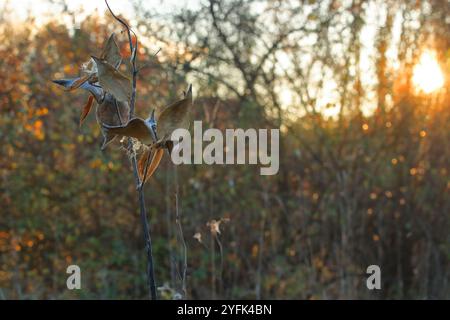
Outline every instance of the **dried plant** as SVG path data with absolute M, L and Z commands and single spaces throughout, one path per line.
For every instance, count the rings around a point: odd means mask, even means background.
M 131 78 L 119 70 L 123 58 L 113 32 L 108 38 L 100 56 L 92 56 L 90 60 L 81 66 L 81 76 L 73 78 L 53 80 L 53 82 L 63 87 L 68 91 L 80 89 L 87 91 L 90 95 L 80 115 L 80 126 L 88 115 L 95 100 L 97 103 L 96 118 L 103 135 L 102 150 L 118 136 L 125 137 L 128 141 L 128 147 L 126 151 L 130 157 L 133 169 L 136 185 L 138 191 L 141 220 L 143 226 L 148 264 L 147 271 L 149 294 L 151 299 L 157 298 L 149 223 L 147 217 L 143 187 L 148 178 L 152 176 L 161 161 L 165 148 L 170 153 L 175 142 L 170 140 L 171 134 L 175 129 L 180 128 L 188 129 L 190 122 L 189 116 L 192 103 L 192 89 L 190 85 L 185 93 L 184 98 L 167 106 L 156 121 L 153 110 L 148 120 L 135 117 L 135 109 L 137 77 L 139 70 L 136 63 L 138 44 L 137 37 L 127 23 L 122 19 L 115 15 L 106 0 L 105 1 L 110 13 L 126 30 L 128 37 L 130 52 Z M 139 161 L 135 158 L 138 149 L 144 149 Z M 184 295 L 186 291 L 184 282 L 183 285 Z M 136 41 L 131 38 L 133 33 Z

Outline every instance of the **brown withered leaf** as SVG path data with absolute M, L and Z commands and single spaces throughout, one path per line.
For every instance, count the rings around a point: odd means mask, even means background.
M 115 35 L 116 34 L 112 33 L 107 41 L 106 45 L 105 46 L 101 55 L 101 59 L 105 60 L 108 63 L 112 66 L 117 69 L 120 65 L 122 60 L 122 57 L 120 53 L 120 50 L 115 40 Z
M 184 98 L 171 104 L 164 109 L 160 115 L 158 121 L 157 130 L 159 140 L 169 140 L 171 135 L 173 131 L 179 128 L 189 129 L 190 121 L 190 110 L 192 106 L 192 86 L 190 85 L 186 93 Z
M 87 102 L 84 107 L 81 114 L 80 119 L 79 126 L 81 126 L 83 122 L 89 113 L 93 104 L 94 98 L 94 96 L 90 95 Z
M 143 185 L 154 173 L 158 167 L 161 160 L 164 154 L 164 148 L 149 148 L 149 150 L 145 151 L 140 158 L 138 162 L 138 170 L 140 178 Z M 149 160 L 151 156 L 151 161 Z
M 104 90 L 110 93 L 119 101 L 129 101 L 131 94 L 131 83 L 130 79 L 121 73 L 117 70 L 110 64 L 104 60 L 96 57 L 92 57 L 97 65 L 98 73 L 98 79 L 101 86 Z
M 102 150 L 114 139 L 116 135 L 103 127 L 105 125 L 115 126 L 119 126 L 123 124 L 128 122 L 129 116 L 129 104 L 126 102 L 118 101 L 109 93 L 107 93 L 104 98 L 102 103 L 97 106 L 96 115 L 97 121 L 102 127 L 102 133 L 104 137 L 104 140 L 102 146 Z
M 151 130 L 144 120 L 140 118 L 132 118 L 126 125 L 118 126 L 113 126 L 105 124 L 102 126 L 110 132 L 118 135 L 131 137 L 139 139 L 143 143 L 149 145 L 153 143 L 152 135 Z

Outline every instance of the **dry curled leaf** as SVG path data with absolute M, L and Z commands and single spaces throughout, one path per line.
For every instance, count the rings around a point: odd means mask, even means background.
M 81 114 L 80 119 L 79 125 L 81 126 L 83 122 L 89 113 L 93 104 L 94 98 L 94 96 L 90 95 L 87 102 L 84 107 Z
M 192 86 L 190 85 L 186 93 L 184 98 L 171 104 L 164 109 L 159 117 L 158 122 L 157 128 L 158 138 L 163 141 L 165 140 L 169 140 L 171 135 L 173 131 L 179 128 L 188 129 L 190 124 L 190 119 L 189 115 L 192 104 Z
M 131 94 L 131 83 L 130 79 L 117 70 L 110 64 L 104 60 L 96 57 L 92 57 L 97 65 L 98 73 L 98 80 L 102 88 L 106 91 L 110 93 L 119 101 L 129 101 Z
M 107 42 L 105 46 L 101 55 L 101 59 L 105 60 L 108 63 L 112 66 L 117 69 L 120 65 L 122 60 L 122 57 L 120 53 L 120 50 L 115 40 L 115 36 L 113 32 L 107 41 Z

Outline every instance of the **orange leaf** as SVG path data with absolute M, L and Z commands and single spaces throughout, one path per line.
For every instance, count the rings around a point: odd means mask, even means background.
M 91 109 L 94 100 L 94 96 L 90 95 L 86 104 L 83 109 L 81 114 L 80 119 L 79 125 L 81 126 L 83 122 L 89 113 Z

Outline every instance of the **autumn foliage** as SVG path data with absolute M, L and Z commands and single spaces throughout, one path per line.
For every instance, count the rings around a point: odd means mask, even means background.
M 275 51 L 296 57 L 299 43 L 287 36 L 268 54 L 269 60 L 259 69 L 251 57 L 258 37 L 247 30 L 255 30 L 255 17 L 244 10 L 230 9 L 230 15 L 218 5 L 175 15 L 165 29 L 144 14 L 136 17 L 141 34 L 148 37 L 137 53 L 142 68 L 137 85 L 136 116 L 144 122 L 155 108 L 158 117 L 172 102 L 186 100 L 181 93 L 191 81 L 196 89 L 192 118 L 203 120 L 205 126 L 219 128 L 280 128 L 280 172 L 274 176 L 260 176 L 255 166 L 173 165 L 164 152 L 166 135 L 154 154 L 141 150 L 141 178 L 147 163 L 158 162 L 159 168 L 150 165 L 146 187 L 146 204 L 151 225 L 157 284 L 161 298 L 177 298 L 185 289 L 187 298 L 231 298 L 314 299 L 339 298 L 445 298 L 449 296 L 449 187 L 450 132 L 449 39 L 439 37 L 448 25 L 441 25 L 439 2 L 432 2 L 431 13 L 424 16 L 435 29 L 403 30 L 399 46 L 400 67 L 393 72 L 384 60 L 390 32 L 381 28 L 374 59 L 377 72 L 375 108 L 366 113 L 363 106 L 368 90 L 351 65 L 359 55 L 360 43 L 355 38 L 343 67 L 329 57 L 319 57 L 337 75 L 342 113 L 332 118 L 314 108 L 318 100 L 297 83 L 307 76 L 297 69 L 296 78 L 287 72 L 281 77 L 272 67 Z M 126 122 L 99 125 L 92 111 L 97 102 L 94 96 L 80 90 L 65 91 L 50 80 L 80 75 L 80 68 L 92 55 L 101 58 L 106 41 L 114 31 L 123 64 L 116 72 L 126 73 L 130 54 L 126 35 L 111 17 L 101 18 L 94 15 L 86 18 L 77 30 L 55 21 L 37 27 L 31 20 L 17 27 L 2 22 L 0 37 L 0 299 L 89 298 L 147 298 L 145 260 L 136 191 L 125 140 L 117 138 L 101 151 L 105 130 L 127 136 Z M 419 33 L 436 48 L 447 81 L 439 92 L 427 95 L 416 91 L 410 80 L 420 46 L 411 44 L 412 35 Z M 372 264 L 381 265 L 383 290 L 375 292 L 365 288 L 365 269 Z M 66 267 L 74 263 L 82 268 L 83 290 L 66 290 Z M 298 99 L 291 100 L 291 109 L 281 107 L 277 97 L 279 85 L 297 89 Z M 355 16 L 362 15 L 361 7 L 344 9 L 330 6 L 329 16 L 346 10 Z M 246 30 L 223 38 L 214 24 L 228 26 L 222 30 Z M 215 32 L 205 35 L 200 25 L 192 20 L 207 23 Z M 325 48 L 326 42 L 318 32 L 316 48 Z M 318 16 L 311 23 L 321 22 L 321 31 L 330 27 Z M 360 34 L 362 26 L 348 24 L 352 31 Z M 184 277 L 184 249 L 187 253 L 187 269 Z M 128 98 L 128 90 L 120 90 L 121 98 Z M 198 35 L 191 39 L 182 32 Z M 406 10 L 421 10 L 407 5 Z M 160 45 L 161 53 L 153 55 Z

